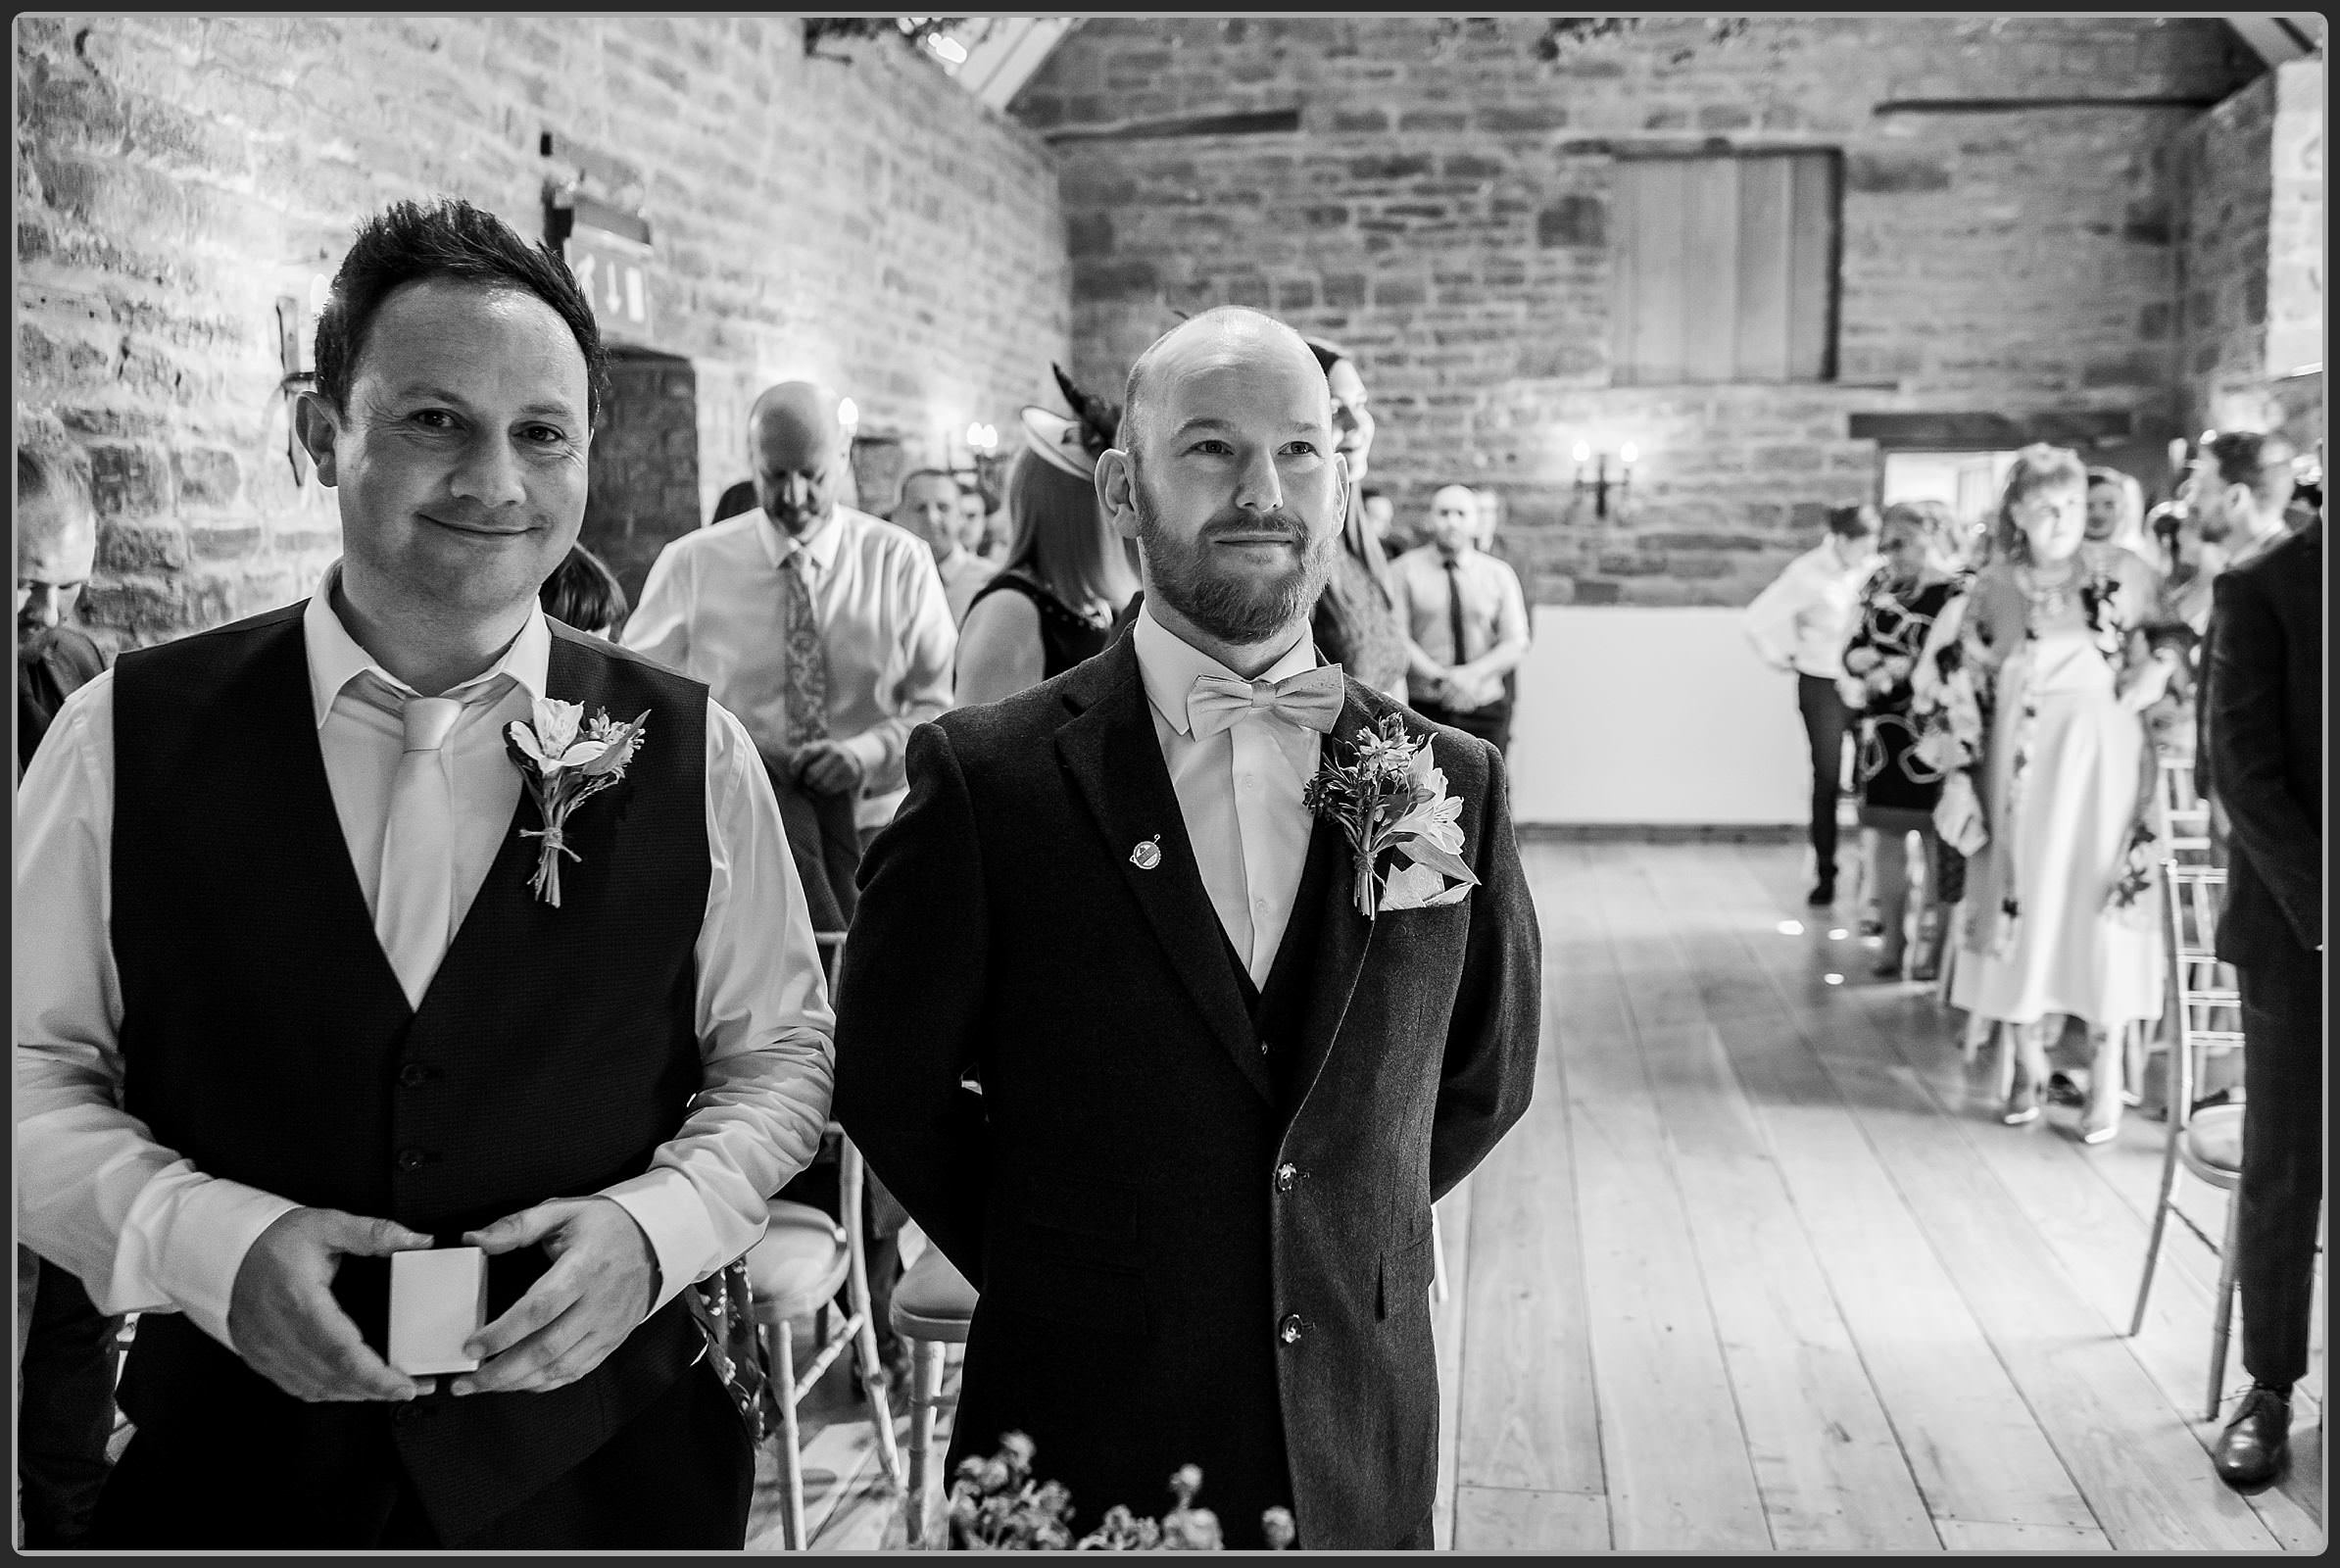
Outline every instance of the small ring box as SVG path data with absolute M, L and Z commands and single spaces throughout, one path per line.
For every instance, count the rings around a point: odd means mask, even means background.
M 463 1345 L 484 1325 L 487 1295 L 485 1255 L 477 1246 L 399 1251 L 391 1255 L 389 1364 L 405 1375 L 419 1376 L 475 1371 L 481 1361 L 463 1352 Z

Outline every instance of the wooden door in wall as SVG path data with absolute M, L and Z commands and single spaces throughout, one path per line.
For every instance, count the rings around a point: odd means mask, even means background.
M 609 387 L 590 453 L 588 505 L 580 542 L 611 566 L 630 602 L 637 603 L 652 563 L 665 543 L 699 525 L 698 424 L 695 370 L 688 359 L 638 348 L 611 346 L 609 358 Z

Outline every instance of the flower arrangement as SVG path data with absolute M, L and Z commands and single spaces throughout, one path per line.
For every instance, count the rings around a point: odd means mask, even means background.
M 998 1452 L 988 1460 L 971 1456 L 961 1461 L 952 1484 L 948 1516 L 955 1547 L 976 1550 L 1222 1550 L 1222 1533 L 1214 1512 L 1194 1505 L 1202 1484 L 1202 1471 L 1195 1465 L 1185 1465 L 1169 1479 L 1175 1505 L 1159 1520 L 1139 1518 L 1124 1504 L 1107 1509 L 1097 1529 L 1076 1541 L 1072 1535 L 1070 1494 L 1059 1482 L 1035 1482 L 1032 1463 L 1037 1447 L 1025 1434 L 1013 1432 L 1002 1435 Z M 1263 1531 L 1271 1550 L 1291 1547 L 1297 1535 L 1291 1511 L 1273 1506 L 1262 1514 Z
M 1458 903 L 1479 880 L 1459 855 L 1465 839 L 1458 820 L 1462 802 L 1446 793 L 1446 778 L 1435 762 L 1431 738 L 1410 738 L 1400 714 L 1390 712 L 1374 728 L 1360 732 L 1345 764 L 1328 756 L 1302 797 L 1311 812 L 1332 817 L 1341 827 L 1355 857 L 1353 898 L 1358 910 L 1371 920 L 1381 908 L 1394 910 Z
M 540 829 L 521 829 L 522 837 L 542 840 L 538 863 L 529 885 L 541 901 L 555 907 L 561 906 L 560 858 L 582 859 L 563 840 L 567 818 L 579 804 L 621 780 L 626 766 L 642 743 L 648 710 L 626 725 L 612 722 L 603 710 L 587 719 L 581 704 L 541 698 L 534 705 L 532 720 L 514 720 L 505 729 L 509 755 L 522 773 L 544 823 Z

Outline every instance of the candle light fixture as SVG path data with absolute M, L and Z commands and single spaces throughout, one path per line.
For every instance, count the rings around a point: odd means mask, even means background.
M 1595 516 L 1604 520 L 1610 515 L 1611 492 L 1615 493 L 1617 510 L 1621 516 L 1629 497 L 1633 468 L 1638 458 L 1638 446 L 1628 440 L 1618 449 L 1619 474 L 1612 480 L 1608 470 L 1609 455 L 1604 451 L 1596 454 L 1588 442 L 1579 440 L 1572 453 L 1575 464 L 1574 490 L 1579 502 L 1588 493 L 1592 499 Z M 1588 477 L 1587 465 L 1592 469 Z

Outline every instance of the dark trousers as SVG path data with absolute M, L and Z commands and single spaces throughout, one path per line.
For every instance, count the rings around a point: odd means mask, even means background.
M 100 1314 L 77 1277 L 44 1259 L 38 1263 L 38 1284 L 24 1349 L 19 1434 L 19 1470 L 25 1547 L 56 1548 L 80 1545 L 108 1475 L 107 1446 L 115 1425 L 115 1386 L 121 1319 Z
M 1513 704 L 1507 697 L 1477 710 L 1458 710 L 1431 702 L 1419 702 L 1412 705 L 1422 716 L 1487 741 L 1507 757 L 1511 737 Z
M 2244 1366 L 2257 1382 L 2287 1388 L 2304 1375 L 2308 1366 L 2314 1270 L 2322 1172 L 2320 1137 L 2325 1097 L 2319 956 L 2281 942 L 2261 961 L 2237 969 L 2244 1035 L 2244 1130 L 2237 1239 Z
M 705 1360 L 684 1369 L 665 1392 L 580 1463 L 463 1542 L 442 1542 L 397 1456 L 391 1434 L 391 1406 L 368 1406 L 342 1427 L 348 1444 L 330 1455 L 273 1456 L 265 1433 L 246 1443 L 228 1422 L 190 1424 L 184 1431 L 136 1431 L 101 1498 L 88 1544 L 110 1550 L 199 1549 L 415 1550 L 737 1550 L 744 1546 L 753 1493 L 754 1452 L 734 1404 Z M 325 1473 L 316 1485 L 299 1473 L 304 1460 Z
M 1838 833 L 1837 810 L 1843 765 L 1843 750 L 1850 718 L 1833 681 L 1798 672 L 1798 706 L 1808 737 L 1812 782 L 1810 838 L 1816 860 L 1816 881 L 1831 887 L 1835 879 Z

